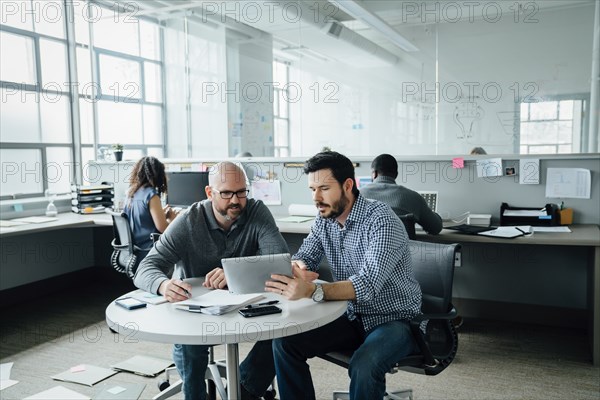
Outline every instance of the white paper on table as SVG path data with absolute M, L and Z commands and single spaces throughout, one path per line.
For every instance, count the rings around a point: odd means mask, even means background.
M 566 226 L 554 226 L 546 227 L 540 226 L 536 226 L 532 228 L 534 232 L 556 233 L 568 233 L 573 232 Z
M 503 176 L 502 159 L 500 158 L 490 158 L 492 159 L 477 160 L 476 164 L 477 172 L 477 176 L 481 178 L 482 177 L 488 177 Z
M 591 174 L 590 170 L 581 168 L 548 168 L 546 180 L 546 198 L 569 198 L 590 199 L 591 189 Z
M 519 184 L 539 184 L 540 182 L 539 178 L 540 172 L 540 159 L 519 159 Z
M 281 185 L 279 180 L 253 180 L 251 184 L 252 193 L 252 197 L 256 200 L 261 200 L 266 205 L 282 205 L 281 194 Z

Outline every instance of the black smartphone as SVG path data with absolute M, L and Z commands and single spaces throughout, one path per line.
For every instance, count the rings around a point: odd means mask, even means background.
M 262 307 L 244 308 L 239 310 L 239 313 L 243 316 L 247 318 L 260 316 L 265 315 L 281 313 L 283 311 L 279 307 L 275 306 L 266 306 Z
M 146 307 L 146 303 L 136 299 L 129 297 L 124 297 L 126 298 L 121 298 L 116 300 L 115 303 L 120 306 L 129 310 L 132 310 Z

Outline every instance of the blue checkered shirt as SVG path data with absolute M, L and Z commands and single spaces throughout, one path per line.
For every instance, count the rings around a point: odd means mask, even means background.
M 401 221 L 386 204 L 377 201 L 367 200 L 360 194 L 356 200 L 343 228 L 333 219 L 328 219 L 318 216 L 312 226 L 311 231 L 293 258 L 303 260 L 311 270 L 316 271 L 322 259 L 325 255 L 331 267 L 335 282 L 349 280 L 354 288 L 357 299 L 348 301 L 347 315 L 350 321 L 359 317 L 366 332 L 381 324 L 394 320 L 408 320 L 420 313 L 421 301 L 421 289 L 413 274 L 407 234 Z

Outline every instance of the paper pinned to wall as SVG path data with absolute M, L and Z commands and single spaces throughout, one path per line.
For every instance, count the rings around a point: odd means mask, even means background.
M 540 173 L 540 159 L 519 159 L 519 184 L 540 184 L 540 179 L 539 177 Z
M 262 200 L 265 205 L 282 205 L 281 194 L 281 184 L 279 180 L 255 180 L 251 182 L 252 193 L 252 197 L 257 200 Z
M 489 158 L 491 159 L 478 160 L 476 161 L 477 175 L 479 177 L 488 177 L 503 176 L 502 159 L 500 158 Z
M 591 191 L 591 175 L 590 170 L 581 168 L 548 168 L 546 180 L 546 198 L 569 198 L 590 199 Z

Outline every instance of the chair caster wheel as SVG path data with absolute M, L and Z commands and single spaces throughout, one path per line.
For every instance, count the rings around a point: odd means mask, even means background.
M 269 390 L 264 393 L 263 398 L 265 400 L 274 400 L 276 396 L 276 392 L 273 388 L 273 390 Z
M 170 384 L 169 380 L 163 380 L 158 383 L 158 387 L 161 392 L 167 389 L 170 385 Z

